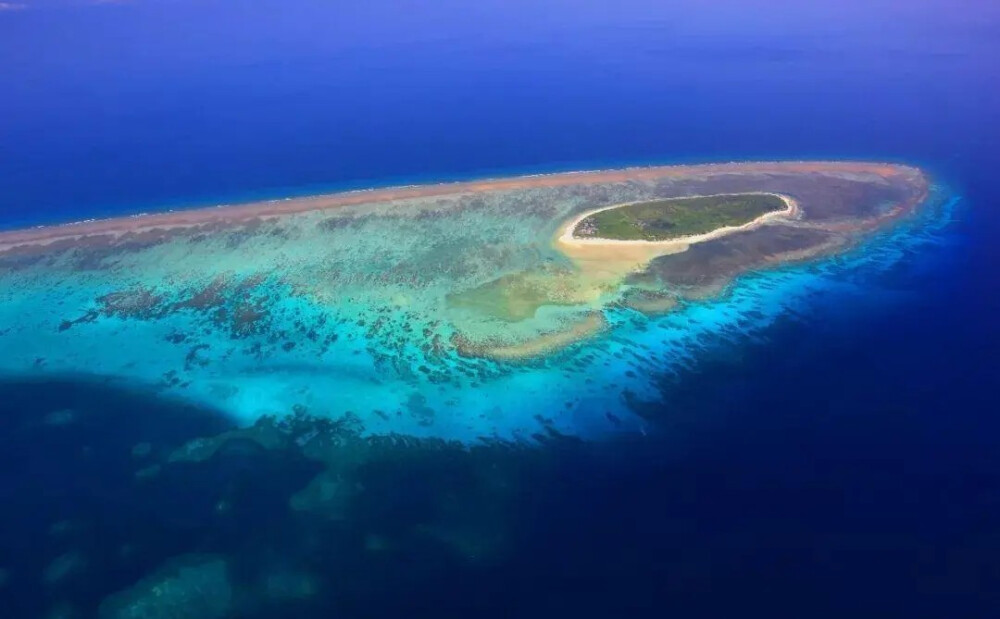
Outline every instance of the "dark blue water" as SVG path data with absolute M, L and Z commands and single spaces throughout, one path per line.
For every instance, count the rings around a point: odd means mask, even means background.
M 308 191 L 313 188 L 653 161 L 696 161 L 773 157 L 882 158 L 966 169 L 992 149 L 988 128 L 996 124 L 996 9 L 974 2 L 824 2 L 810 8 L 780 1 L 764 9 L 729 0 L 708 11 L 692 1 L 665 6 L 646 0 L 605 3 L 541 2 L 438 2 L 433 8 L 380 0 L 361 7 L 330 6 L 321 0 L 258 1 L 250 11 L 220 0 L 175 0 L 108 6 L 6 11 L 0 21 L 0 74 L 5 92 L 0 101 L 0 212 L 6 225 L 142 210 L 154 205 L 185 204 Z
M 262 454 L 235 447 L 200 465 L 166 467 L 154 485 L 135 484 L 132 445 L 148 440 L 161 455 L 188 438 L 218 433 L 226 424 L 215 413 L 71 376 L 51 384 L 1 384 L 4 596 L 13 616 L 38 617 L 56 608 L 89 616 L 105 596 L 129 586 L 177 554 L 225 554 L 242 589 L 257 590 L 268 565 L 294 565 L 320 576 L 322 594 L 303 602 L 248 603 L 241 616 L 396 616 L 400 613 L 506 616 L 735 616 L 994 617 L 1000 613 L 1000 422 L 997 417 L 1000 293 L 1000 180 L 1000 11 L 984 2 L 781 2 L 662 3 L 374 2 L 357 8 L 316 1 L 241 3 L 179 0 L 93 6 L 66 0 L 0 13 L 0 220 L 4 227 L 339 187 L 631 163 L 758 158 L 873 158 L 912 162 L 926 167 L 964 197 L 942 241 L 880 276 L 871 289 L 896 293 L 892 304 L 849 293 L 816 298 L 807 312 L 778 321 L 759 341 L 720 351 L 665 387 L 658 434 L 645 442 L 606 446 L 554 445 L 532 455 L 425 448 L 364 469 L 357 480 L 372 491 L 339 523 L 303 521 L 287 509 L 287 501 L 316 471 L 295 451 Z M 510 526 L 502 554 L 472 565 L 414 532 L 441 520 L 489 532 L 497 519 Z M 69 547 L 87 557 L 87 566 L 52 584 L 40 574 Z M 62 406 L 83 412 L 87 425 L 45 425 L 38 417 Z M 518 490 L 508 496 L 467 471 L 499 470 Z M 372 554 L 363 543 L 373 531 L 397 541 L 391 552 Z M 50 526 L 65 518 L 86 524 L 66 542 Z

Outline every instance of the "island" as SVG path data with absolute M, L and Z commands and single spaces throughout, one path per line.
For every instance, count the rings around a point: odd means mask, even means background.
M 582 215 L 571 229 L 572 238 L 632 241 L 640 240 L 653 242 L 671 240 L 686 237 L 700 237 L 707 234 L 741 229 L 749 224 L 759 221 L 764 215 L 781 213 L 790 214 L 794 206 L 790 199 L 775 194 L 759 193 L 745 193 L 663 199 L 603 207 Z
M 547 366 L 562 379 L 578 374 L 595 385 L 622 383 L 609 368 L 619 362 L 609 342 L 623 342 L 623 325 L 683 311 L 690 302 L 715 299 L 743 274 L 826 257 L 854 248 L 871 234 L 913 214 L 927 199 L 931 180 L 916 167 L 876 162 L 797 162 L 793 161 L 640 167 L 384 188 L 173 211 L 0 232 L 0 369 L 9 372 L 92 373 L 134 379 L 223 408 L 247 419 L 297 404 L 312 409 L 367 412 L 366 425 L 417 433 L 437 427 L 441 407 L 461 408 L 471 427 L 499 417 L 464 398 L 489 386 L 514 381 L 495 394 L 493 408 L 526 388 L 541 389 L 545 381 L 516 382 Z M 599 352 L 612 355 L 597 378 L 584 369 L 597 362 Z

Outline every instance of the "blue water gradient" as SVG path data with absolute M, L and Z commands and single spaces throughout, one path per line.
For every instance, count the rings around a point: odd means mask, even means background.
M 3 13 L 0 22 L 0 77 L 7 87 L 0 108 L 0 224 L 10 226 L 363 186 L 632 164 L 752 159 L 843 158 L 903 160 L 919 165 L 956 168 L 990 147 L 982 123 L 994 115 L 997 85 L 980 77 L 990 66 L 997 17 L 990 12 L 973 19 L 945 3 L 825 3 L 792 11 L 759 12 L 730 0 L 731 18 L 712 18 L 692 0 L 668 5 L 642 0 L 580 8 L 558 0 L 538 3 L 436 3 L 431 7 L 402 9 L 385 0 L 350 8 L 309 0 L 287 3 L 265 0 L 247 12 L 220 1 L 158 1 Z
M 40 0 L 24 11 L 0 11 L 0 227 L 8 227 L 352 187 L 645 163 L 755 159 L 881 159 L 918 164 L 942 184 L 939 202 L 841 256 L 743 276 L 721 297 L 655 320 L 617 312 L 615 331 L 589 345 L 610 363 L 600 374 L 635 393 L 566 405 L 541 399 L 515 418 L 542 414 L 563 430 L 605 438 L 584 455 L 560 451 L 555 469 L 518 480 L 515 506 L 496 515 L 518 531 L 501 560 L 469 566 L 420 536 L 433 492 L 418 458 L 375 470 L 370 481 L 385 480 L 348 521 L 314 523 L 289 513 L 287 498 L 316 472 L 299 457 L 234 454 L 203 469 L 165 466 L 159 485 L 135 480 L 150 461 L 131 456 L 134 445 L 151 441 L 156 463 L 183 441 L 224 431 L 233 421 L 220 411 L 91 378 L 31 382 L 18 375 L 0 379 L 0 498 L 4 498 L 0 590 L 11 616 L 40 617 L 66 607 L 86 613 L 179 553 L 224 552 L 249 584 L 262 564 L 293 566 L 326 576 L 320 610 L 291 616 L 398 616 L 431 607 L 437 616 L 547 616 L 995 617 L 1000 606 L 1000 433 L 995 389 L 1000 380 L 1000 188 L 995 135 L 1000 135 L 1000 15 L 994 3 L 971 0 L 768 2 L 539 2 L 331 3 L 318 0 L 261 0 L 252 5 L 216 0 L 109 3 Z M 55 585 L 43 581 L 47 567 L 66 555 L 86 557 L 86 567 Z M 405 553 L 354 553 L 374 534 L 395 535 Z M 584 352 L 576 349 L 528 376 L 550 376 Z M 80 413 L 76 426 L 38 421 L 67 408 Z M 450 505 L 482 505 L 484 495 L 443 494 Z M 84 525 L 59 538 L 52 526 L 67 520 Z M 439 477 L 463 481 L 467 459 Z M 289 616 L 289 610 L 261 606 L 256 616 Z

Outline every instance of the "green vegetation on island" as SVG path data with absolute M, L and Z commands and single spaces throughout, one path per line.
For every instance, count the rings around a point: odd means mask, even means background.
M 786 210 L 786 203 L 778 195 L 759 193 L 747 193 L 699 197 L 665 199 L 628 204 L 594 213 L 578 223 L 573 233 L 577 238 L 597 238 L 617 240 L 632 240 L 661 241 L 680 237 L 707 233 L 718 228 L 743 225 L 766 213 Z

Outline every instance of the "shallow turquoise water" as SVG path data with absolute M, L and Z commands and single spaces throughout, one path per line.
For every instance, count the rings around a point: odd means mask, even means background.
M 168 265 L 185 263 L 184 247 L 167 246 L 158 257 L 142 257 L 132 266 L 88 272 L 48 268 L 0 288 L 0 330 L 5 348 L 0 367 L 6 373 L 42 376 L 85 374 L 149 386 L 225 413 L 244 426 L 265 415 L 283 416 L 297 410 L 334 418 L 353 414 L 369 434 L 395 433 L 473 442 L 480 439 L 531 440 L 536 433 L 559 433 L 589 438 L 654 431 L 643 413 L 643 404 L 656 407 L 667 377 L 689 366 L 721 345 L 748 342 L 779 317 L 792 314 L 834 290 L 865 299 L 858 311 L 886 311 L 893 301 L 892 289 L 880 289 L 879 277 L 919 252 L 947 225 L 959 199 L 940 187 L 919 213 L 873 236 L 846 254 L 740 276 L 721 296 L 702 302 L 687 302 L 668 315 L 652 318 L 622 307 L 603 310 L 610 329 L 550 356 L 518 363 L 428 354 L 409 333 L 427 327 L 427 312 L 377 309 L 373 300 L 407 292 L 391 285 L 383 290 L 367 279 L 356 283 L 359 297 L 344 298 L 342 286 L 334 298 L 291 294 L 287 282 L 264 283 L 260 288 L 278 299 L 269 312 L 268 333 L 294 333 L 304 325 L 324 324 L 331 315 L 336 325 L 326 333 L 320 353 L 305 337 L 293 338 L 299 345 L 287 349 L 256 336 L 236 341 L 227 329 L 207 327 L 203 315 L 182 312 L 141 320 L 106 315 L 64 331 L 56 325 L 93 304 L 93 298 L 122 289 L 123 273 L 138 273 L 147 284 L 184 288 Z M 417 248 L 391 248 L 377 240 L 369 251 L 354 245 L 349 262 L 376 261 L 388 251 L 417 252 Z M 233 264 L 213 264 L 214 272 L 240 269 L 247 249 L 211 254 Z M 513 228 L 479 219 L 480 235 L 511 236 Z M 275 244 L 288 264 L 294 264 L 296 251 L 310 252 L 309 242 L 299 247 L 282 241 Z M 431 290 L 441 278 L 463 277 L 462 273 L 412 275 Z M 530 265 L 537 249 L 518 257 L 516 246 L 508 260 L 514 267 Z M 381 314 L 386 319 L 376 334 L 368 323 Z M 536 320 L 548 320 L 547 313 L 563 309 L 542 307 Z M 406 303 L 423 303 L 418 293 Z M 533 247 L 530 235 L 520 247 Z M 385 230 L 380 238 L 395 238 Z M 251 252 L 268 251 L 255 245 Z

